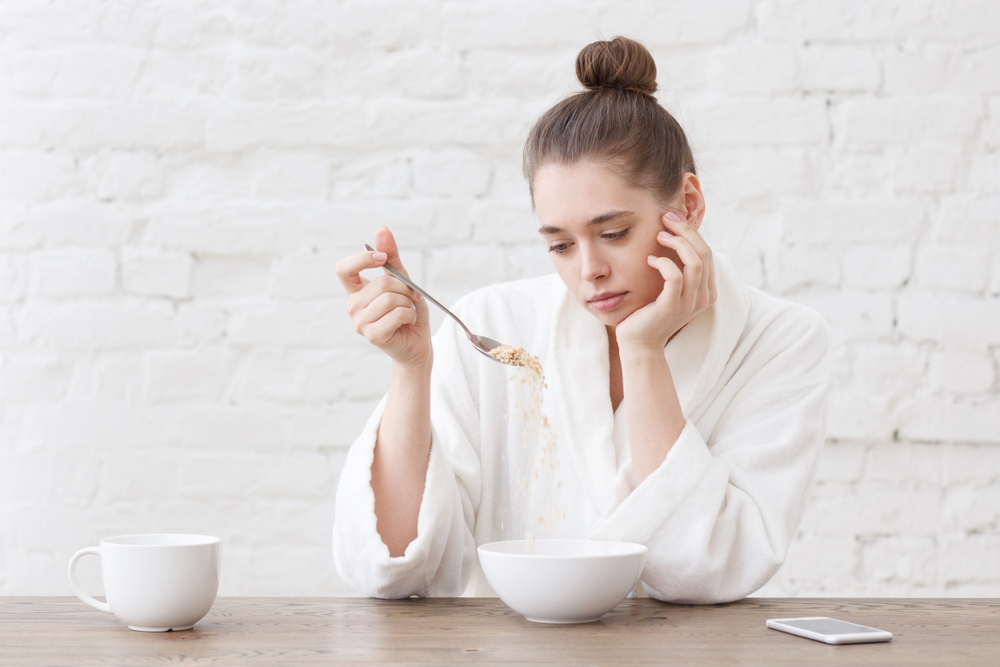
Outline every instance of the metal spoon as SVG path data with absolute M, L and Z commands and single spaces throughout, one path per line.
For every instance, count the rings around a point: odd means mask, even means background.
M 457 316 L 395 268 L 386 262 L 382 267 L 392 275 L 414 290 L 418 292 L 456 321 L 466 334 L 474 348 L 491 359 L 500 363 L 504 362 L 489 353 L 493 349 L 498 347 L 502 344 L 485 336 L 473 334 Z M 374 252 L 374 248 L 365 243 L 365 249 Z

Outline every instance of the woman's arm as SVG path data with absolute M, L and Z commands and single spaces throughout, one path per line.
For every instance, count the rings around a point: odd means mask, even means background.
M 385 408 L 379 428 L 371 471 L 371 485 L 374 493 L 378 532 L 393 557 L 403 556 L 407 546 L 417 537 L 417 521 L 424 489 L 431 445 L 430 394 L 431 365 L 407 365 L 394 363 Z
M 663 247 L 672 249 L 679 259 L 680 267 L 671 258 L 650 256 L 647 260 L 650 266 L 659 270 L 664 280 L 663 290 L 655 301 L 636 311 L 617 326 L 615 336 L 621 363 L 623 392 L 628 401 L 626 417 L 635 481 L 637 485 L 661 465 L 685 426 L 685 421 L 669 366 L 664 355 L 664 347 L 681 328 L 714 303 L 717 297 L 713 268 L 711 250 L 691 223 L 672 212 L 663 216 L 662 221 L 665 229 L 658 234 L 657 240 Z
M 762 586 L 782 566 L 801 519 L 823 442 L 826 415 L 828 336 L 823 318 L 801 307 L 790 304 L 771 306 L 773 312 L 753 325 L 751 338 L 742 340 L 725 388 L 719 389 L 708 409 L 717 416 L 700 418 L 698 427 L 689 421 L 662 464 L 636 486 L 623 475 L 619 480 L 611 510 L 591 529 L 590 538 L 644 543 L 649 549 L 642 580 L 650 597 L 677 603 L 718 603 L 742 598 Z
M 417 519 L 426 478 L 431 445 L 430 378 L 433 362 L 428 309 L 418 293 L 388 274 L 369 281 L 360 276 L 361 271 L 389 263 L 405 273 L 394 238 L 387 228 L 381 226 L 374 235 L 379 252 L 365 252 L 343 259 L 337 266 L 337 273 L 348 295 L 348 308 L 357 332 L 392 358 L 392 375 L 383 415 L 379 426 L 371 471 L 371 485 L 374 493 L 378 532 L 393 557 L 401 556 L 417 534 Z
M 685 426 L 685 421 L 671 373 L 662 349 L 658 351 L 639 350 L 621 350 L 623 391 L 628 400 L 626 418 L 635 485 L 639 484 L 663 463 L 673 443 L 677 440 Z

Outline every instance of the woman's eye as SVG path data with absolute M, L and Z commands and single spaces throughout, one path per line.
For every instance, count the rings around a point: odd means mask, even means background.
M 566 243 L 562 243 L 558 244 L 550 245 L 548 249 L 549 252 L 554 252 L 558 254 L 564 253 L 570 248 L 570 244 Z
M 629 232 L 629 229 L 625 229 L 619 231 L 606 233 L 601 236 L 606 240 L 615 241 L 620 240 L 626 237 Z

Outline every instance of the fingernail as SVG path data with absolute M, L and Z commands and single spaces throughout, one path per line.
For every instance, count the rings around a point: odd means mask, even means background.
M 669 238 L 674 236 L 673 234 L 664 230 L 659 232 L 658 235 L 661 238 Z
M 652 255 L 648 255 L 647 260 L 647 262 L 655 261 L 659 257 Z
M 387 253 L 377 251 L 372 253 L 372 258 L 376 261 L 383 262 L 387 260 Z
M 676 213 L 671 211 L 666 214 L 666 217 L 671 220 L 675 222 L 679 222 L 681 221 L 681 217 L 677 214 Z
M 415 298 L 416 300 L 420 300 L 423 298 L 421 294 L 419 292 L 415 292 Z

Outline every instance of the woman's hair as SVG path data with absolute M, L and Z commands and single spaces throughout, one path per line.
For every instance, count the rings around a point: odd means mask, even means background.
M 576 60 L 576 75 L 586 89 L 561 101 L 540 117 L 531 130 L 523 151 L 523 169 L 533 200 L 534 180 L 538 169 L 546 163 L 572 164 L 582 159 L 594 159 L 606 162 L 631 185 L 649 190 L 664 204 L 677 193 L 685 172 L 695 173 L 694 161 L 686 136 L 677 121 L 652 97 L 657 88 L 655 62 L 647 49 L 636 41 L 618 36 L 609 41 L 593 42 L 582 49 Z

